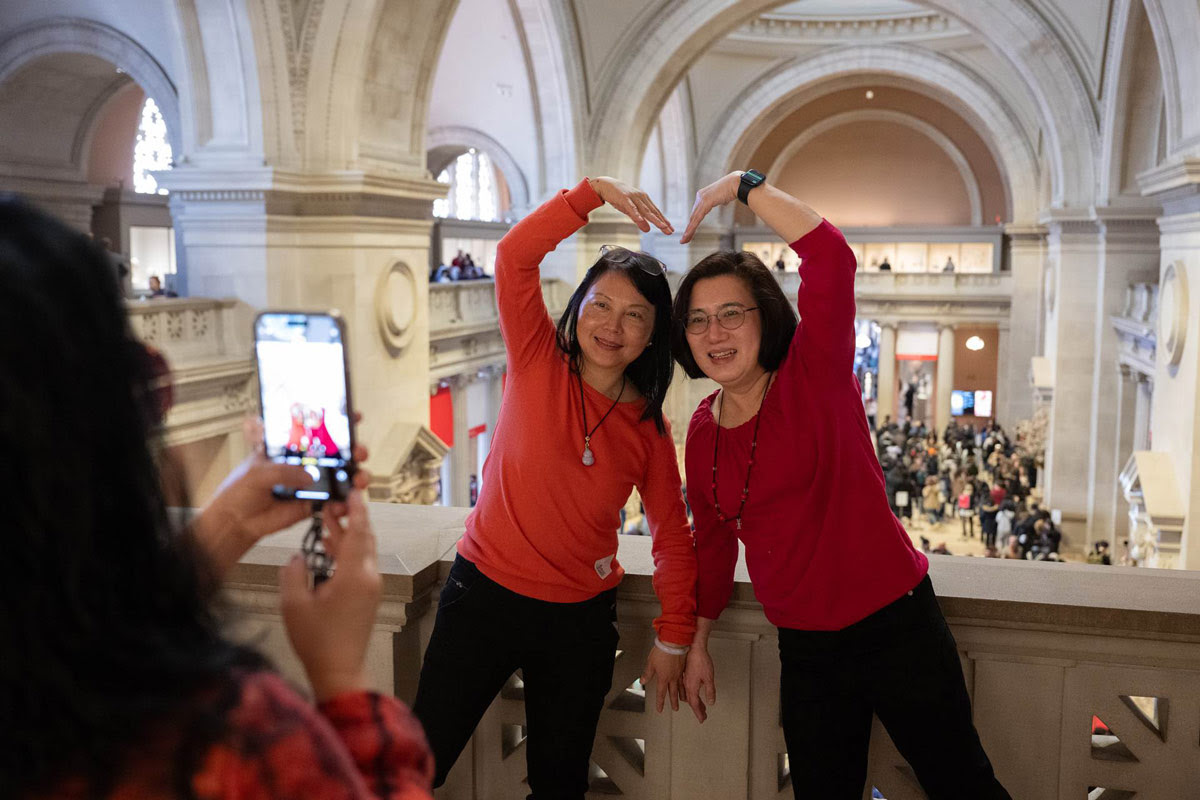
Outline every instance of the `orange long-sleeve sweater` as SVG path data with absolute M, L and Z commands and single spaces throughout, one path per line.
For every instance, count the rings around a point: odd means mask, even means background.
M 501 329 L 508 353 L 508 377 L 489 456 L 483 467 L 483 490 L 457 549 L 489 578 L 519 594 L 550 602 L 581 602 L 617 585 L 625 572 L 616 558 L 619 513 L 635 485 L 640 493 L 653 536 L 654 586 L 663 610 L 654 627 L 664 643 L 690 644 L 695 628 L 696 556 L 683 502 L 676 453 L 670 432 L 659 434 L 652 420 L 641 421 L 644 401 L 620 402 L 590 440 L 596 463 L 585 467 L 581 460 L 584 438 L 579 382 L 556 343 L 556 332 L 542 297 L 539 266 L 544 257 L 587 222 L 587 214 L 603 203 L 585 180 L 570 191 L 562 191 L 515 226 L 499 243 L 496 259 L 496 287 Z M 584 381 L 582 390 L 589 423 L 595 426 L 613 402 Z

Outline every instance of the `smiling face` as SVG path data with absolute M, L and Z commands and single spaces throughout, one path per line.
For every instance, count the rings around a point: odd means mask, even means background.
M 583 299 L 576 324 L 576 337 L 586 364 L 603 369 L 625 369 L 642 354 L 650 340 L 654 328 L 655 310 L 652 305 L 620 271 L 610 270 L 603 273 L 592 283 Z
M 698 280 L 692 288 L 687 318 L 702 315 L 710 315 L 705 330 L 695 333 L 688 331 L 686 337 L 694 361 L 708 377 L 724 386 L 736 386 L 756 380 L 764 371 L 758 360 L 762 337 L 762 315 L 758 310 L 745 313 L 741 326 L 731 330 L 721 326 L 720 315 L 736 314 L 737 310 L 745 311 L 758 305 L 746 282 L 734 275 L 726 274 Z

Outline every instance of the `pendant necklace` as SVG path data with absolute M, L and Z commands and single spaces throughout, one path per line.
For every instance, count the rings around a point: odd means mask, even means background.
M 773 378 L 773 372 L 767 378 L 755 423 L 745 481 L 741 495 L 741 499 L 737 514 L 733 517 L 728 517 L 723 513 L 718 499 L 717 476 L 717 460 L 721 427 L 720 423 L 725 404 L 723 394 L 721 400 L 721 407 L 718 413 L 716 434 L 714 444 L 712 489 L 713 501 L 719 522 L 735 522 L 737 530 L 742 530 L 742 516 L 748 498 L 751 474 L 755 461 L 756 449 L 759 426 L 762 416 L 762 406 L 765 400 L 765 396 Z
M 579 385 L 583 423 L 585 434 L 584 441 L 585 445 L 582 456 L 582 462 L 584 466 L 592 466 L 595 462 L 594 455 L 590 447 L 590 439 L 616 407 L 620 400 L 626 384 L 626 377 L 623 373 L 621 389 L 616 399 L 594 428 L 588 429 L 583 387 L 581 375 L 577 371 L 576 375 Z

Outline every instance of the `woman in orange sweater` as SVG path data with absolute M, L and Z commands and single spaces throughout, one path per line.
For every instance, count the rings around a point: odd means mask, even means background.
M 695 626 L 695 557 L 683 500 L 675 447 L 661 409 L 673 370 L 670 353 L 671 293 L 661 263 L 646 254 L 618 248 L 607 249 L 585 275 L 555 328 L 542 298 L 539 264 L 558 244 L 584 226 L 588 213 L 607 201 L 648 233 L 651 224 L 670 234 L 673 228 L 644 193 L 611 178 L 596 178 L 560 192 L 514 227 L 499 244 L 496 260 L 497 303 L 508 356 L 508 377 L 491 452 L 484 466 L 482 490 L 443 590 L 413 709 L 424 726 L 436 760 L 435 786 L 440 786 L 492 700 L 515 669 L 522 669 L 526 712 L 528 779 L 534 798 L 582 798 L 587 789 L 589 756 L 603 701 L 611 685 L 617 640 L 615 593 L 624 571 L 616 558 L 619 512 L 636 486 L 642 498 L 653 535 L 654 585 L 663 608 L 642 683 L 658 678 L 657 705 L 661 712 L 666 694 L 677 709 L 677 686 Z

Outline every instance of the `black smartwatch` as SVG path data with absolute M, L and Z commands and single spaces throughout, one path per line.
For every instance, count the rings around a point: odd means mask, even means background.
M 750 169 L 743 172 L 741 178 L 738 190 L 738 199 L 744 204 L 748 204 L 748 195 L 751 190 L 762 184 L 765 180 L 765 175 L 754 169 Z

